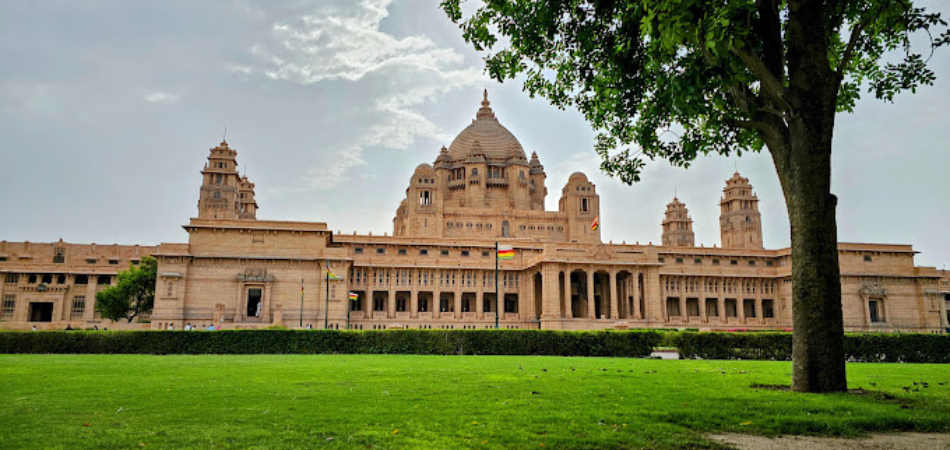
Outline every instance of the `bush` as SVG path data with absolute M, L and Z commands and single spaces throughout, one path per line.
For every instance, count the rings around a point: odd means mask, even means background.
M 790 361 L 792 357 L 792 334 L 775 332 L 736 333 L 703 332 L 697 333 L 684 332 L 666 335 L 669 344 L 678 348 L 681 359 L 745 359 Z M 846 334 L 845 339 L 845 357 L 847 361 L 858 362 L 950 363 L 950 336 L 929 334 Z
M 661 340 L 660 334 L 653 331 L 576 331 L 522 330 L 397 330 L 375 331 L 301 330 L 228 330 L 224 331 L 106 331 L 0 332 L 0 353 L 120 354 L 408 354 L 459 355 L 535 355 L 641 357 L 649 355 Z

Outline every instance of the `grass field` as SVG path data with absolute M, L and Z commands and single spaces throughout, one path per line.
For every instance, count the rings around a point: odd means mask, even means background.
M 950 367 L 933 365 L 849 364 L 850 387 L 872 390 L 872 394 L 807 395 L 749 387 L 754 384 L 790 384 L 791 363 L 739 361 L 670 361 L 603 358 L 346 355 L 294 356 L 0 355 L 0 449 L 98 448 L 258 448 L 262 449 L 333 448 L 716 448 L 702 433 L 724 431 L 764 434 L 855 435 L 870 431 L 911 430 L 950 431 Z

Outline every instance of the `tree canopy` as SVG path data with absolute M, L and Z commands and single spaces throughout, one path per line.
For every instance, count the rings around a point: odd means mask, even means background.
M 116 321 L 124 319 L 130 323 L 137 317 L 152 310 L 154 303 L 155 290 L 157 278 L 157 261 L 153 258 L 147 256 L 142 258 L 138 265 L 130 265 L 129 271 L 122 271 L 118 273 L 116 285 L 108 287 L 96 294 L 96 308 L 104 318 Z
M 781 183 L 791 226 L 793 342 L 793 388 L 798 391 L 831 392 L 846 390 L 843 325 L 836 217 L 837 198 L 831 193 L 831 151 L 836 113 L 853 110 L 863 91 L 889 102 L 899 93 L 933 83 L 936 77 L 927 64 L 934 51 L 950 43 L 950 32 L 940 14 L 926 11 L 907 0 L 487 0 L 466 17 L 460 0 L 443 0 L 442 7 L 476 49 L 488 51 L 486 70 L 500 81 L 522 76 L 527 93 L 542 96 L 559 108 L 576 107 L 598 133 L 595 146 L 603 171 L 629 184 L 639 180 L 646 161 L 660 157 L 685 168 L 700 155 L 714 153 L 726 155 L 768 148 Z
M 791 82 L 810 83 L 793 73 L 796 47 L 789 41 L 797 36 L 789 20 L 796 2 L 773 0 L 634 0 L 484 0 L 485 5 L 464 19 L 460 0 L 445 0 L 443 7 L 453 21 L 461 22 L 464 38 L 479 50 L 494 51 L 485 59 L 488 74 L 501 81 L 523 75 L 526 92 L 544 97 L 559 108 L 576 107 L 599 133 L 596 148 L 602 159 L 602 170 L 628 183 L 638 181 L 646 159 L 663 158 L 678 166 L 688 166 L 698 155 L 710 153 L 729 154 L 758 149 L 787 135 L 790 117 L 800 113 L 789 91 Z M 819 19 L 828 41 L 823 69 L 838 81 L 833 103 L 837 111 L 852 111 L 864 88 L 878 98 L 891 102 L 897 93 L 933 83 L 936 74 L 926 65 L 934 50 L 950 42 L 950 34 L 940 14 L 929 12 L 904 0 L 851 0 L 828 3 Z M 915 36 L 926 41 L 915 48 Z M 804 39 L 819 39 L 823 36 L 800 36 Z

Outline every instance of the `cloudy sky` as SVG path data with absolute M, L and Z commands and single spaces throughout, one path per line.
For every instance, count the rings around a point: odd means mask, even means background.
M 569 174 L 580 169 L 593 179 L 601 196 L 604 240 L 659 242 L 661 215 L 675 192 L 689 206 L 699 243 L 718 246 L 718 201 L 724 182 L 736 168 L 750 178 L 760 198 L 767 248 L 788 246 L 789 228 L 777 178 L 767 154 L 702 158 L 687 171 L 657 160 L 650 165 L 642 182 L 631 187 L 600 175 L 592 145 L 593 133 L 577 112 L 556 110 L 540 99 L 529 99 L 517 83 L 499 85 L 483 75 L 480 55 L 469 49 L 433 0 L 193 1 L 132 2 L 121 0 L 40 2 L 12 0 L 0 4 L 0 191 L 3 195 L 0 240 L 142 243 L 183 242 L 188 238 L 180 226 L 196 213 L 200 171 L 210 148 L 220 142 L 224 133 L 257 188 L 261 219 L 324 221 L 334 230 L 381 233 L 392 231 L 392 219 L 415 165 L 431 161 L 473 119 L 485 87 L 497 116 L 529 152 L 537 151 L 548 173 L 548 209 L 556 209 L 558 195 Z M 834 191 L 839 197 L 839 237 L 842 241 L 914 244 L 918 264 L 942 267 L 950 263 L 950 151 L 950 50 L 932 58 L 939 84 L 898 98 L 894 105 L 865 100 L 854 115 L 839 116 L 835 139 Z M 936 0 L 917 3 L 947 9 Z

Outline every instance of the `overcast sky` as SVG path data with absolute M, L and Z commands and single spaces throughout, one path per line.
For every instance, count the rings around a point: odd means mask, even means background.
M 0 3 L 0 89 L 0 240 L 155 244 L 188 240 L 181 226 L 195 215 L 201 167 L 227 127 L 227 140 L 238 152 L 239 165 L 257 185 L 260 219 L 323 221 L 333 230 L 381 233 L 392 231 L 392 219 L 416 164 L 432 161 L 473 118 L 486 86 L 498 120 L 516 135 L 527 152 L 536 151 L 548 174 L 548 209 L 554 209 L 567 176 L 578 169 L 588 174 L 601 194 L 601 219 L 604 241 L 659 242 L 662 213 L 676 191 L 694 218 L 697 244 L 719 245 L 718 203 L 724 183 L 736 168 L 750 179 L 760 199 L 766 248 L 789 246 L 789 226 L 777 177 L 768 154 L 702 158 L 689 169 L 674 168 L 664 161 L 651 162 L 641 182 L 631 187 L 601 175 L 592 147 L 594 134 L 577 112 L 556 110 L 541 99 L 530 99 L 515 81 L 500 86 L 483 74 L 480 56 L 469 48 L 433 0 L 289 1 L 27 1 L 11 0 Z M 838 221 L 840 241 L 912 244 L 919 252 L 917 264 L 943 267 L 950 263 L 950 50 L 932 58 L 938 85 L 900 96 L 894 105 L 870 99 L 860 102 L 856 114 L 839 116 L 835 133 L 833 190 L 839 197 Z M 950 11 L 938 0 L 917 3 Z

